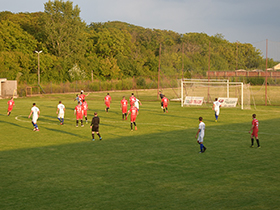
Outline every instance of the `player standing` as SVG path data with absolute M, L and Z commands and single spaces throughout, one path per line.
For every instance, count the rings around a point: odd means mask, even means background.
M 87 117 L 88 104 L 87 103 L 84 99 L 82 104 L 83 110 L 83 115 L 85 116 L 86 124 L 88 124 Z
M 122 116 L 122 120 L 124 120 L 126 118 L 127 114 L 127 109 L 128 103 L 126 99 L 125 100 L 125 96 L 124 95 L 122 101 L 121 99 L 121 104 Z
M 203 144 L 203 140 L 205 133 L 205 123 L 203 122 L 203 118 L 201 117 L 199 117 L 199 127 L 195 137 L 197 140 L 198 144 L 200 144 L 200 152 L 198 153 L 202 153 L 205 152 L 206 148 Z M 197 137 L 198 135 L 198 139 Z
M 258 136 L 259 124 L 258 120 L 256 118 L 256 114 L 253 114 L 252 117 L 253 121 L 252 119 L 252 126 L 249 132 L 250 133 L 252 129 L 251 140 L 251 146 L 249 147 L 254 147 L 254 136 L 255 138 L 259 149 L 260 147 L 261 149 Z
M 220 111 L 221 104 L 218 100 L 218 98 L 215 98 L 215 102 L 214 100 L 212 110 L 216 111 L 215 112 L 215 122 L 219 121 L 218 120 L 219 115 Z
M 134 123 L 135 130 L 136 132 L 137 128 L 135 120 L 136 121 L 137 114 L 138 116 L 138 111 L 136 107 L 134 106 L 136 105 L 133 105 L 128 112 L 128 114 L 126 118 L 126 120 L 129 115 L 131 112 L 131 118 L 130 116 L 131 124 L 131 131 L 133 131 L 133 125 Z
M 58 114 L 58 120 L 60 121 L 60 125 L 63 125 L 64 123 L 64 118 L 65 110 L 65 106 L 61 103 L 63 102 L 59 101 L 59 105 L 58 103 L 56 114 Z
M 111 99 L 111 97 L 108 92 L 104 99 L 105 101 L 105 106 L 106 106 L 105 110 L 108 114 L 108 111 L 110 107 Z
M 79 102 L 78 104 L 75 108 L 74 113 L 75 116 L 76 114 L 76 127 L 78 127 L 79 121 L 80 119 L 81 123 L 81 127 L 84 127 L 83 122 L 83 108 L 80 104 Z
M 94 135 L 95 131 L 99 137 L 100 140 L 102 140 L 102 138 L 99 132 L 99 127 L 100 119 L 97 115 L 97 111 L 96 113 L 95 111 L 94 116 L 92 119 L 91 125 L 90 127 L 92 130 L 92 141 L 93 141 L 95 140 Z
M 39 131 L 37 123 L 38 117 L 39 119 L 40 112 L 39 108 L 35 106 L 37 105 L 34 103 L 33 104 L 33 108 L 32 106 L 31 111 L 28 117 L 29 118 L 30 118 L 32 114 L 32 124 L 34 127 L 34 131 Z
M 166 113 L 168 113 L 168 108 L 167 107 L 169 103 L 169 99 L 164 96 L 166 95 L 163 95 L 162 102 L 163 107 L 163 111 L 164 113 L 166 109 Z
M 134 93 L 132 93 L 129 99 L 131 108 L 134 104 L 136 100 L 136 96 L 135 98 Z
M 14 105 L 15 105 L 14 100 L 13 102 L 13 97 L 11 97 L 11 99 L 7 102 L 8 106 L 7 116 L 8 115 L 9 116 L 10 115 Z

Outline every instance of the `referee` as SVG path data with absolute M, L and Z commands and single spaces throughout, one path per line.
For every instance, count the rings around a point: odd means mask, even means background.
M 159 93 L 158 93 L 161 99 L 162 101 L 162 99 L 164 96 L 161 92 L 160 90 Z M 161 108 L 163 109 L 163 103 L 161 100 Z
M 97 111 L 96 113 L 95 111 L 94 116 L 92 119 L 92 121 L 90 127 L 92 130 L 92 141 L 95 141 L 94 136 L 95 131 L 96 133 L 99 137 L 99 140 L 102 140 L 102 138 L 99 132 L 99 127 L 100 119 L 97 115 Z

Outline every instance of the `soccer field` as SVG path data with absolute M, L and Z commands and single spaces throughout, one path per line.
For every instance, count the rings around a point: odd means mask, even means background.
M 120 102 L 124 94 L 129 99 L 131 91 L 127 92 L 110 92 L 112 99 L 111 109 L 106 114 L 103 100 L 107 92 L 91 93 L 86 99 L 89 106 L 88 116 L 90 121 L 94 112 L 98 112 L 101 121 L 100 130 L 103 140 L 91 141 L 90 123 L 76 129 L 75 124 L 74 108 L 76 104 L 74 94 L 54 95 L 46 95 L 15 99 L 15 106 L 10 117 L 6 116 L 7 100 L 0 100 L 0 204 L 0 209 L 130 209 L 275 209 L 279 209 L 280 186 L 279 181 L 280 168 L 279 143 L 280 106 L 269 107 L 259 106 L 255 109 L 247 110 L 222 108 L 217 124 L 211 106 L 181 108 L 179 102 L 170 102 L 168 113 L 163 113 L 155 91 L 139 91 L 137 94 L 142 103 L 136 122 L 139 130 L 131 132 L 129 121 L 122 121 Z M 250 148 L 250 130 L 253 112 L 259 121 L 259 136 L 261 148 Z M 204 143 L 207 148 L 205 153 L 199 154 L 199 146 L 195 140 L 200 115 L 204 118 L 206 129 Z M 40 132 L 33 132 L 31 121 L 28 116 L 34 101 L 42 113 L 38 121 Z M 56 109 L 59 99 L 66 106 L 65 125 L 61 126 L 57 118 Z

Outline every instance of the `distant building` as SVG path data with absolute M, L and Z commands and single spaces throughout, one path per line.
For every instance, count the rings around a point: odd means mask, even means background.
M 15 80 L 8 80 L 5 78 L 0 78 L 0 99 L 3 98 L 12 97 L 10 96 L 17 97 L 17 81 Z
M 275 71 L 280 70 L 280 63 L 276 65 L 272 68 L 275 70 Z

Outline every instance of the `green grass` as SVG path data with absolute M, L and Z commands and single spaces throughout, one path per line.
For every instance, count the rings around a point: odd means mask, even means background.
M 16 106 L 10 116 L 6 117 L 7 100 L 0 100 L 0 196 L 0 209 L 160 209 L 279 209 L 279 174 L 280 148 L 278 127 L 280 122 L 279 115 L 280 110 L 278 106 L 268 107 L 257 106 L 257 110 L 222 109 L 218 124 L 214 122 L 214 114 L 210 107 L 180 107 L 179 103 L 172 102 L 169 107 L 169 113 L 163 114 L 158 101 L 153 101 L 156 97 L 156 91 L 138 91 L 138 95 L 143 105 L 137 118 L 138 131 L 131 132 L 129 121 L 121 121 L 120 100 L 124 94 L 128 99 L 131 92 L 110 92 L 113 102 L 109 114 L 105 113 L 103 99 L 107 93 L 92 93 L 87 97 L 90 119 L 96 110 L 101 120 L 100 130 L 103 140 L 92 142 L 89 124 L 82 128 L 76 128 L 73 110 L 75 106 L 74 95 L 46 95 L 38 97 L 15 99 Z M 250 148 L 250 136 L 248 132 L 251 126 L 251 116 L 255 112 L 260 123 L 259 137 L 262 149 Z M 198 116 L 203 116 L 206 127 L 206 135 L 204 141 L 207 151 L 203 154 L 198 154 L 199 146 L 196 142 L 195 135 L 198 128 Z M 28 116 L 33 102 L 36 102 L 42 114 L 38 121 L 40 132 L 32 132 L 33 127 Z M 66 120 L 64 126 L 60 126 L 55 113 L 59 99 L 66 105 Z

